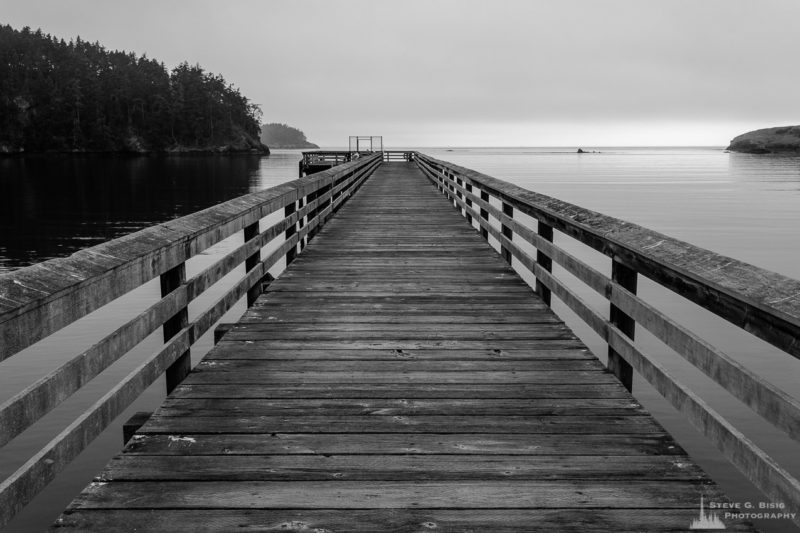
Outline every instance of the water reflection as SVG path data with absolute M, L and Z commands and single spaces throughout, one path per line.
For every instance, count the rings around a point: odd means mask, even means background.
M 796 192 L 800 189 L 800 156 L 792 155 L 765 155 L 729 153 L 729 171 L 731 176 L 739 182 L 747 182 L 774 190 L 786 190 Z
M 44 156 L 0 159 L 0 272 L 61 256 L 166 220 L 182 216 L 255 190 L 295 178 L 299 152 L 281 152 L 267 158 L 246 155 L 220 156 L 120 157 L 113 156 L 49 157 Z

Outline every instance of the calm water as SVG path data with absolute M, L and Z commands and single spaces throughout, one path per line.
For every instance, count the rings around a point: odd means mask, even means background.
M 429 154 L 610 215 L 629 220 L 692 243 L 800 279 L 797 229 L 800 225 L 800 158 L 728 154 L 717 148 L 593 148 L 601 153 L 577 155 L 573 149 L 443 149 L 422 149 Z M 8 270 L 74 251 L 166 219 L 177 217 L 248 192 L 268 187 L 296 177 L 299 152 L 283 151 L 267 157 L 107 158 L 38 158 L 0 159 L 0 270 Z M 155 300 L 158 290 L 153 282 L 0 365 L 0 402 L 99 338 L 96 331 L 120 323 Z M 800 396 L 800 363 L 644 280 L 639 282 L 641 295 L 717 345 L 795 396 Z M 637 330 L 637 339 L 660 361 L 796 475 L 800 475 L 799 448 L 647 334 Z M 160 343 L 156 334 L 68 402 L 7 447 L 0 453 L 0 476 L 4 477 L 29 458 L 32 447 L 47 441 Z M 119 423 L 104 434 L 83 456 L 6 530 L 25 531 L 44 528 L 121 446 Z M 635 394 L 736 500 L 757 502 L 765 500 L 645 383 L 638 379 L 634 384 Z M 610 271 L 610 261 L 557 235 L 555 241 L 600 269 Z M 601 341 L 557 304 L 558 311 L 602 359 L 606 351 Z M 133 411 L 152 409 L 163 399 L 163 383 L 156 383 L 118 422 L 125 420 Z M 213 261 L 214 250 L 188 263 L 189 275 Z M 608 304 L 589 289 L 576 288 L 585 299 L 604 311 Z M 783 521 L 759 523 L 767 531 L 796 531 Z M 193 360 L 198 360 L 211 344 L 206 336 L 193 350 Z M 217 246 L 217 254 L 234 245 L 235 239 Z M 225 320 L 239 316 L 244 308 L 239 304 Z

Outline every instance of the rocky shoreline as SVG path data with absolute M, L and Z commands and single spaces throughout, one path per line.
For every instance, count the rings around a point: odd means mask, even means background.
M 800 126 L 784 126 L 755 130 L 735 137 L 727 148 L 727 150 L 744 153 L 757 154 L 796 154 L 800 155 Z

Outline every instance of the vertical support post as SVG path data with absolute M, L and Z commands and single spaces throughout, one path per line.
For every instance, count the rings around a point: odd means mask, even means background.
M 471 226 L 473 218 L 471 212 L 471 210 L 465 209 L 466 219 Z M 472 207 L 473 203 L 471 199 L 467 197 L 466 201 L 466 205 L 470 208 Z M 472 193 L 472 185 L 468 183 L 465 186 L 467 192 Z
M 535 286 L 535 291 L 547 306 L 551 306 L 551 290 L 545 286 L 537 278 Z M 553 227 L 539 220 L 537 229 L 538 235 L 543 239 L 553 243 Z M 541 250 L 537 249 L 536 261 L 543 269 L 550 273 L 552 272 L 552 259 Z
M 153 413 L 150 411 L 138 411 L 130 419 L 123 424 L 123 444 L 126 445 L 134 435 L 148 420 Z
M 304 198 L 299 198 L 297 202 L 297 210 L 301 209 L 304 205 Z M 305 217 L 300 217 L 298 221 L 298 230 L 304 226 L 305 222 Z M 306 243 L 304 238 L 298 242 L 300 253 L 304 248 Z
M 461 191 L 460 190 L 456 190 L 456 195 L 459 200 L 463 200 L 463 195 Z M 460 178 L 456 177 L 455 180 L 457 184 L 459 187 L 463 187 L 463 182 Z M 456 206 L 461 214 L 463 214 L 463 210 L 460 205 L 461 204 L 456 203 Z
M 510 249 L 501 244 L 501 255 L 509 265 L 512 263 L 512 254 Z M 512 228 L 504 224 L 501 224 L 502 235 L 510 241 L 513 240 L 513 233 Z M 513 218 L 513 207 L 509 204 L 502 202 L 502 209 L 503 213 L 510 218 Z
M 488 225 L 488 212 L 486 209 L 480 208 L 480 218 L 484 220 Z M 480 193 L 480 198 L 485 202 L 489 202 L 489 193 L 482 191 Z M 485 227 L 481 226 L 480 231 L 481 234 L 484 239 L 488 240 L 488 231 Z
M 609 346 L 608 353 L 608 368 L 622 383 L 628 391 L 632 390 L 633 371 L 631 365 Z M 612 280 L 635 295 L 637 290 L 637 272 L 614 259 L 612 259 Z M 635 320 L 614 305 L 610 305 L 610 322 L 618 328 L 624 334 L 633 340 L 635 332 Z
M 307 204 L 311 202 L 316 200 L 322 193 L 324 188 L 317 189 L 318 190 L 308 194 L 306 201 Z M 310 223 L 320 210 L 319 205 L 315 208 L 309 211 L 307 215 L 307 219 Z M 306 243 L 310 242 L 310 241 L 319 230 L 321 226 L 318 226 L 314 229 L 309 231 L 306 237 Z
M 261 293 L 261 285 L 260 281 L 247 291 L 247 308 L 251 307 Z M 261 260 L 261 251 L 259 247 L 257 252 L 246 258 L 245 263 L 246 272 L 250 271 L 258 265 Z M 256 222 L 244 228 L 244 237 L 245 243 L 259 235 L 259 223 L 257 220 Z
M 287 252 L 286 257 L 286 266 L 288 266 L 295 258 L 297 254 L 297 246 L 295 245 Z M 296 202 L 292 202 L 285 207 L 284 212 L 285 217 L 288 217 L 295 213 L 296 209 Z M 296 223 L 289 226 L 285 232 L 285 237 L 287 241 L 296 233 L 297 229 L 297 225 Z
M 191 367 L 190 350 L 186 350 L 166 371 L 166 384 L 167 394 L 171 393 L 178 384 L 189 374 Z M 185 263 L 181 263 L 160 276 L 161 296 L 164 297 L 186 282 L 186 272 Z M 184 307 L 163 324 L 163 334 L 164 342 L 168 341 L 188 325 L 188 308 Z

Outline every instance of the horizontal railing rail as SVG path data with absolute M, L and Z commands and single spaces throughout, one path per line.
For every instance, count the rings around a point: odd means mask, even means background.
M 0 405 L 0 446 L 8 443 L 161 327 L 166 345 L 139 365 L 0 485 L 0 528 L 10 520 L 154 381 L 166 373 L 168 393 L 188 374 L 190 367 L 189 348 L 244 296 L 250 306 L 261 291 L 261 283 L 269 277 L 268 270 L 284 258 L 290 263 L 302 247 L 383 161 L 377 153 L 323 172 L 231 200 L 204 210 L 78 252 L 68 257 L 50 260 L 0 276 L 0 361 L 8 358 L 156 277 L 160 277 L 163 298 L 104 338 Z M 242 230 L 245 242 L 187 281 L 185 263 L 190 258 Z M 247 273 L 193 321 L 188 321 L 188 304 L 243 262 Z M 260 219 L 282 210 L 284 218 L 262 231 Z M 263 259 L 260 250 L 279 236 L 286 240 Z
M 658 362 L 634 343 L 635 326 L 639 324 L 762 417 L 796 441 L 800 440 L 800 402 L 641 299 L 636 293 L 639 273 L 791 355 L 800 359 L 800 282 L 715 253 L 633 224 L 539 194 L 466 168 L 416 153 L 415 162 L 438 188 L 488 240 L 490 236 L 499 243 L 501 255 L 511 264 L 512 257 L 536 277 L 536 292 L 549 305 L 553 293 L 608 344 L 608 367 L 630 391 L 634 369 L 647 380 L 765 494 L 796 511 L 800 510 L 800 482 L 688 388 L 679 382 Z M 603 274 L 553 243 L 554 229 L 611 258 L 611 278 Z M 553 261 L 610 302 L 608 319 L 588 304 L 552 272 Z M 536 220 L 536 229 L 529 227 L 513 214 L 518 211 Z M 535 259 L 518 244 L 522 240 L 537 250 Z M 494 197 L 502 207 L 491 205 Z M 493 226 L 490 216 L 499 222 Z
M 340 164 L 351 161 L 353 158 L 354 152 L 344 151 L 311 151 L 307 152 L 302 152 L 303 160 L 304 163 L 309 164 L 324 162 L 329 163 Z
M 404 162 L 412 161 L 414 156 L 414 152 L 405 150 L 387 150 L 383 152 L 383 160 L 388 162 L 391 161 L 406 161 Z

